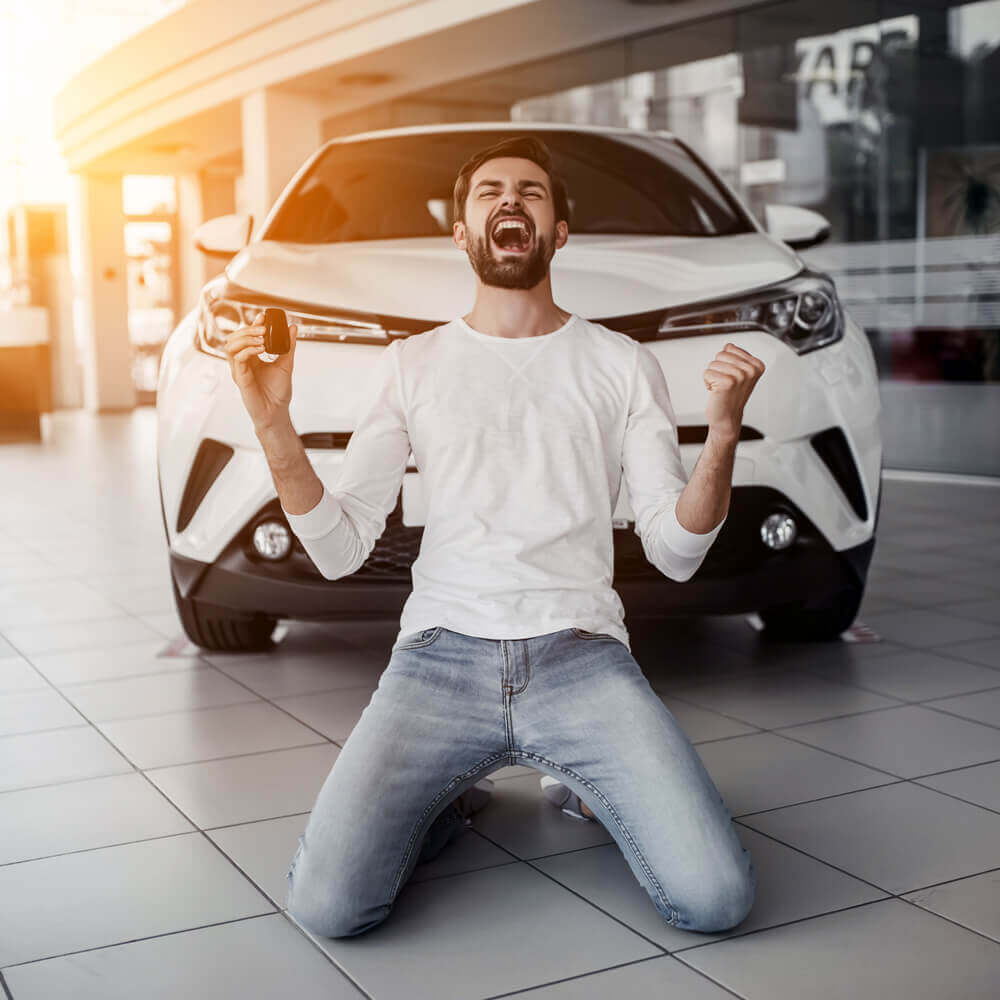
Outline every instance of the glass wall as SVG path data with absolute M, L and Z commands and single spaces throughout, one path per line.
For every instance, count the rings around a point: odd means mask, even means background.
M 706 158 L 762 218 L 764 203 L 798 204 L 824 214 L 832 226 L 829 241 L 801 253 L 804 259 L 832 274 L 848 310 L 867 331 L 878 361 L 884 409 L 883 433 L 888 467 L 999 475 L 1000 471 L 1000 117 L 1000 0 L 957 5 L 927 0 L 908 3 L 891 0 L 790 0 L 629 39 L 595 53 L 591 63 L 605 71 L 588 79 L 580 74 L 584 54 L 571 55 L 574 85 L 521 97 L 512 104 L 512 120 L 595 123 L 676 132 Z M 537 66 L 526 78 L 566 78 L 552 60 L 547 73 Z

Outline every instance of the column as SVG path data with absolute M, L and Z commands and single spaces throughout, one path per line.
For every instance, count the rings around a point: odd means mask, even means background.
M 71 263 L 74 285 L 74 322 L 83 375 L 83 407 L 91 413 L 133 409 L 136 402 L 131 370 L 132 354 L 128 331 L 124 216 L 122 200 L 122 175 L 73 174 L 68 213 Z

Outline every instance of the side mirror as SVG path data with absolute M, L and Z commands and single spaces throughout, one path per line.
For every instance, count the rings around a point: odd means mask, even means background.
M 827 239 L 830 234 L 830 222 L 822 215 L 814 211 L 796 206 L 777 204 L 766 204 L 764 208 L 765 214 L 765 225 L 768 232 L 797 250 L 816 245 Z
M 239 252 L 248 243 L 252 230 L 253 216 L 246 214 L 227 214 L 206 221 L 197 227 L 193 235 L 193 241 L 196 249 L 210 256 L 230 258 Z

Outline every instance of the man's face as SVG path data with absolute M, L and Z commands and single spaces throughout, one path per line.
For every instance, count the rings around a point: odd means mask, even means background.
M 546 275 L 555 250 L 565 244 L 569 227 L 565 219 L 556 223 L 554 205 L 548 176 L 542 167 L 530 160 L 517 157 L 499 157 L 485 162 L 472 174 L 465 206 L 465 221 L 454 223 L 454 237 L 456 244 L 467 252 L 474 270 L 484 284 L 505 288 L 528 289 L 535 287 Z

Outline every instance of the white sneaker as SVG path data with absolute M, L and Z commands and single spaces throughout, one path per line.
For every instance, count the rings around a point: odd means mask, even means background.
M 463 817 L 464 823 L 467 827 L 472 824 L 472 815 L 482 809 L 490 800 L 494 787 L 494 781 L 488 778 L 483 778 L 467 789 L 453 801 Z
M 596 822 L 596 818 L 583 813 L 581 801 L 579 795 L 550 775 L 543 775 L 540 780 L 540 784 L 545 797 L 565 813 L 573 818 L 590 822 Z

